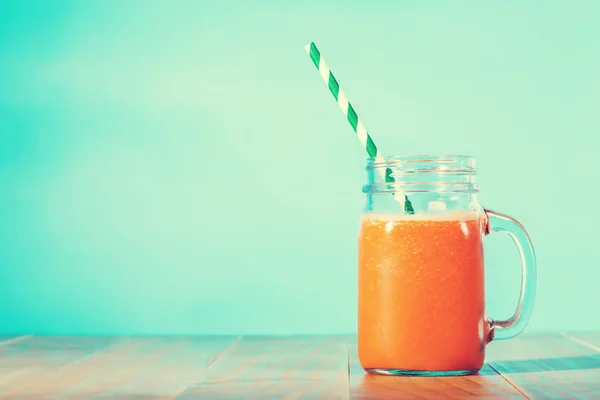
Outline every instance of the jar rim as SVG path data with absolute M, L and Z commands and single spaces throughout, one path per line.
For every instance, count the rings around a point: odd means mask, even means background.
M 437 155 L 429 154 L 417 154 L 413 155 L 394 155 L 369 157 L 367 160 L 367 169 L 383 167 L 398 166 L 408 164 L 424 164 L 428 163 L 445 164 L 452 164 L 474 170 L 476 166 L 476 158 L 468 155 L 450 154 L 441 154 Z
M 476 171 L 476 161 L 474 157 L 465 155 L 440 155 L 407 155 L 370 157 L 365 168 L 369 176 L 369 183 L 362 188 L 364 193 L 422 192 L 460 192 L 475 193 L 479 191 L 480 187 L 475 181 Z

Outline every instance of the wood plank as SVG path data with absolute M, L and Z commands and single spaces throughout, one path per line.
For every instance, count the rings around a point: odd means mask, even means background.
M 489 347 L 489 358 L 491 366 L 521 391 L 531 398 L 558 398 L 562 399 L 579 398 L 595 398 L 600 392 L 600 352 L 595 348 L 583 345 L 560 334 L 553 335 L 523 335 L 511 340 L 492 342 Z
M 99 371 L 95 375 L 79 385 L 61 393 L 61 398 L 86 398 L 90 397 L 131 398 L 170 398 L 179 393 L 193 380 L 229 346 L 234 342 L 235 338 L 231 337 L 208 338 L 190 337 L 172 337 L 155 340 L 151 346 L 121 362 Z
M 22 392 L 26 387 L 39 380 L 46 379 L 55 370 L 74 361 L 87 356 L 105 347 L 115 340 L 110 338 L 68 337 L 47 337 L 35 336 L 16 340 L 8 345 L 0 347 L 0 399 L 7 398 L 15 398 L 16 394 Z
M 170 338 L 142 337 L 144 338 L 121 338 L 108 347 L 56 369 L 42 379 L 35 380 L 18 392 L 27 398 L 50 397 L 65 399 L 77 399 L 95 397 L 128 398 L 167 398 L 180 391 L 203 369 L 211 362 L 218 353 L 232 342 L 232 338 L 207 339 L 174 337 Z
M 322 399 L 345 399 L 349 397 L 346 341 L 344 337 L 244 337 L 220 356 L 196 381 L 191 384 L 176 399 L 238 399 L 264 399 L 268 398 L 295 399 L 303 398 Z
M 371 400 L 396 398 L 409 399 L 454 399 L 485 398 L 512 399 L 525 397 L 510 384 L 486 364 L 478 375 L 450 377 L 428 377 L 386 376 L 366 374 L 360 365 L 358 358 L 356 339 L 349 341 L 350 366 L 350 387 L 352 399 Z
M 402 398 L 471 398 L 476 397 L 517 398 L 521 395 L 511 384 L 530 398 L 592 398 L 600 392 L 600 332 L 555 335 L 524 335 L 511 340 L 492 342 L 488 347 L 488 360 L 493 368 L 485 367 L 479 375 L 464 377 L 421 378 L 366 375 L 358 363 L 355 339 L 339 337 L 247 338 L 232 342 L 232 338 L 199 338 L 177 337 L 170 338 L 48 337 L 0 337 L 0 398 L 18 399 L 45 398 L 77 399 L 95 397 L 148 399 L 191 398 L 311 398 L 344 399 L 350 396 L 357 399 Z M 348 380 L 348 353 L 350 358 L 350 388 Z

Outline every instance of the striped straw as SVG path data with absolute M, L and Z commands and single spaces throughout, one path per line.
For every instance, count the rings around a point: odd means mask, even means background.
M 383 157 L 383 154 L 379 151 L 356 112 L 348 100 L 330 69 L 314 43 L 314 41 L 304 47 L 305 48 L 325 83 L 352 127 L 358 138 L 370 157 Z M 394 196 L 401 204 L 404 203 L 404 211 L 408 214 L 414 214 L 414 210 L 411 203 L 407 197 L 396 193 Z M 386 168 L 385 177 L 385 182 L 395 182 L 390 168 Z

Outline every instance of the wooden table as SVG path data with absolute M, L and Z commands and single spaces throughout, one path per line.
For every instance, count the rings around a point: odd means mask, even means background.
M 348 336 L 262 337 L 110 337 L 0 336 L 0 399 L 71 399 L 94 398 L 129 399 L 305 399 L 380 399 L 403 398 L 426 399 L 453 398 L 600 398 L 600 333 L 583 334 L 524 335 L 513 340 L 493 342 L 488 348 L 488 364 L 476 376 L 434 378 L 377 376 L 364 374 L 357 360 L 355 337 Z

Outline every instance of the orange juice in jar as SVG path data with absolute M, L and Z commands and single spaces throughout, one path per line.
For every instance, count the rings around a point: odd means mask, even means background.
M 515 336 L 523 330 L 531 313 L 535 291 L 535 256 L 527 233 L 519 223 L 510 217 L 483 209 L 477 201 L 478 186 L 475 182 L 475 162 L 473 158 L 462 156 L 419 156 L 369 159 L 367 167 L 370 182 L 362 188 L 368 198 L 360 223 L 358 251 L 359 257 L 358 353 L 361 364 L 367 372 L 394 375 L 463 375 L 477 372 L 483 366 L 486 344 L 493 339 L 503 339 Z M 513 237 L 521 253 L 523 262 L 523 288 L 515 315 L 507 321 L 493 321 L 485 315 L 483 237 L 491 231 L 506 231 Z

